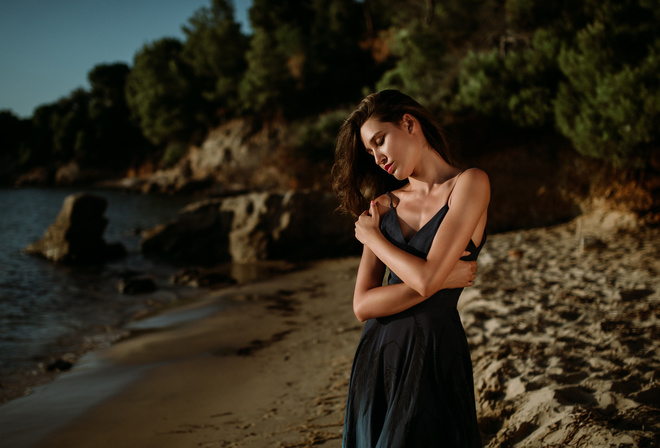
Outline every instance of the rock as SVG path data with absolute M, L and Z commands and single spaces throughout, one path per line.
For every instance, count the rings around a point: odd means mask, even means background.
M 161 256 L 178 261 L 192 261 L 199 264 L 227 261 L 242 263 L 268 259 L 279 259 L 294 260 L 333 257 L 358 253 L 359 245 L 355 239 L 352 219 L 335 213 L 337 202 L 333 195 L 316 192 L 288 192 L 284 193 L 253 193 L 222 199 L 206 200 L 186 207 L 175 221 L 147 232 L 141 246 L 145 253 Z
M 54 180 L 55 185 L 60 186 L 66 186 L 90 184 L 98 183 L 104 179 L 110 178 L 115 175 L 112 170 L 108 170 L 88 168 L 83 168 L 74 160 L 59 167 L 55 173 Z
M 118 289 L 120 293 L 125 294 L 136 294 L 149 293 L 154 291 L 157 289 L 154 281 L 151 277 L 143 276 L 133 276 L 122 279 L 118 284 Z
M 80 167 L 78 163 L 74 161 L 72 161 L 58 168 L 55 174 L 55 185 L 72 185 L 78 182 L 80 175 Z
M 289 260 L 323 258 L 357 253 L 358 245 L 354 237 L 354 224 L 351 218 L 334 213 L 338 204 L 333 195 L 316 192 L 288 192 L 283 194 L 265 193 L 254 193 L 231 198 L 223 202 L 222 209 L 233 211 L 234 219 L 229 237 L 231 254 L 233 262 L 247 262 L 266 259 L 285 259 Z
M 277 119 L 257 122 L 246 118 L 238 118 L 227 121 L 217 128 L 210 131 L 205 141 L 199 146 L 191 146 L 185 156 L 174 167 L 147 173 L 137 178 L 106 183 L 106 185 L 149 193 L 183 193 L 203 190 L 220 189 L 223 193 L 253 190 L 268 190 L 289 188 L 292 176 L 281 153 L 286 139 L 290 134 L 285 123 Z
M 177 220 L 145 232 L 141 247 L 144 253 L 176 261 L 193 262 L 197 264 L 208 264 L 229 261 L 244 263 L 270 259 L 296 260 L 333 257 L 358 253 L 359 245 L 355 239 L 352 218 L 335 213 L 337 202 L 333 195 L 316 192 L 288 192 L 284 193 L 253 193 L 221 199 L 211 199 L 192 204 L 182 210 Z
M 73 366 L 73 363 L 62 359 L 59 359 L 47 365 L 46 370 L 52 372 L 60 371 L 59 372 L 70 370 Z
M 49 169 L 45 167 L 35 167 L 26 173 L 19 176 L 15 182 L 15 186 L 43 186 L 51 184 L 53 175 Z
M 65 197 L 62 208 L 55 221 L 46 231 L 42 238 L 24 249 L 25 253 L 40 255 L 52 261 L 72 264 L 94 262 L 102 262 L 126 256 L 126 249 L 119 243 L 107 244 L 103 238 L 103 234 L 107 225 L 107 219 L 103 216 L 107 206 L 107 201 L 103 198 L 92 194 L 80 193 Z
M 229 251 L 229 234 L 233 217 L 231 212 L 220 210 L 221 200 L 204 200 L 187 207 L 181 211 L 178 218 L 171 222 L 145 231 L 140 246 L 143 253 L 149 256 L 153 256 L 177 262 L 191 262 L 197 264 L 210 264 L 232 260 Z

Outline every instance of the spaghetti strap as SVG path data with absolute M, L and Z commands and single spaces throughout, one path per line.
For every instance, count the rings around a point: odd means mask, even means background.
M 447 204 L 449 204 L 450 199 L 454 189 L 457 183 L 459 177 L 467 170 L 463 170 L 455 177 L 454 184 L 453 184 L 447 199 Z
M 391 198 L 390 192 L 386 192 L 386 194 L 390 201 L 390 209 L 391 209 L 395 208 L 393 206 L 392 196 Z

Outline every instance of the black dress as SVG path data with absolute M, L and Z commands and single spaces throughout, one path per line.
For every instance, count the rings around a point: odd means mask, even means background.
M 343 448 L 376 448 L 481 447 L 476 415 L 471 359 L 464 330 L 456 307 L 462 288 L 440 291 L 423 302 L 395 315 L 367 320 L 355 356 L 352 369 L 344 423 Z M 438 229 L 449 208 L 445 206 L 407 242 L 403 236 L 395 208 L 390 203 L 390 210 L 382 217 L 380 228 L 385 237 L 396 246 L 419 257 L 425 258 Z M 478 248 L 471 240 L 466 250 L 472 253 L 464 260 L 475 260 L 485 242 L 485 234 Z M 390 273 L 388 284 L 402 283 L 395 273 Z

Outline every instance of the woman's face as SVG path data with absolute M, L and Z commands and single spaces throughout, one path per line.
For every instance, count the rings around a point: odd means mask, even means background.
M 399 180 L 407 179 L 412 173 L 415 167 L 417 151 L 414 150 L 413 127 L 418 124 L 409 116 L 405 116 L 400 124 L 379 121 L 373 118 L 368 119 L 361 128 L 360 132 L 362 141 L 367 152 L 373 157 L 377 165 Z

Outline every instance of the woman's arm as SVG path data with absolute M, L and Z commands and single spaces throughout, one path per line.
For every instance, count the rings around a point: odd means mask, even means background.
M 405 284 L 418 293 L 422 300 L 440 290 L 467 246 L 477 226 L 485 217 L 490 197 L 490 188 L 487 175 L 482 170 L 472 169 L 465 172 L 457 181 L 452 194 L 451 205 L 435 236 L 426 259 L 419 258 L 391 244 L 382 234 L 378 228 L 380 217 L 378 206 L 374 203 L 370 208 L 370 214 L 362 214 L 356 225 L 356 237 L 373 253 L 374 257 L 395 271 Z
M 385 266 L 374 254 L 369 248 L 365 246 L 358 271 L 355 288 L 353 305 L 356 317 L 363 322 L 368 319 L 389 316 L 405 310 L 427 299 L 403 283 L 382 286 L 382 282 L 385 271 Z M 477 266 L 476 262 L 459 261 L 455 266 L 446 280 L 442 289 L 449 289 L 465 287 L 471 284 L 474 279 Z M 470 254 L 465 251 L 463 255 Z

